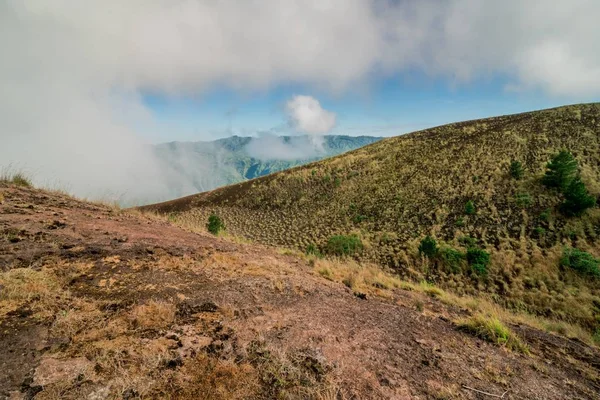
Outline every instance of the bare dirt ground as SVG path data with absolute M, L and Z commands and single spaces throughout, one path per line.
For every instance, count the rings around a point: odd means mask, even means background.
M 524 326 L 511 326 L 530 348 L 530 354 L 520 354 L 457 330 L 454 321 L 467 312 L 415 291 L 393 289 L 385 296 L 358 296 L 345 286 L 320 277 L 305 259 L 258 245 L 243 244 L 183 230 L 162 220 L 79 201 L 59 194 L 0 185 L 0 382 L 0 398 L 77 398 L 100 399 L 165 398 L 462 399 L 491 399 L 504 393 L 504 399 L 600 399 L 600 351 L 585 344 Z

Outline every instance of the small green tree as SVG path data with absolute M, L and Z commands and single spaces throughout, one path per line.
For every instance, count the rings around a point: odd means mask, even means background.
M 562 150 L 558 154 L 554 155 L 550 162 L 548 162 L 546 166 L 547 170 L 542 180 L 542 182 L 545 186 L 558 189 L 562 192 L 566 191 L 573 180 L 577 175 L 578 172 L 577 167 L 577 161 L 570 152 L 566 150 Z
M 523 174 L 523 168 L 521 162 L 514 160 L 513 160 L 510 165 L 510 174 L 514 179 L 519 180 L 522 178 Z
M 435 239 L 429 236 L 427 236 L 423 239 L 422 239 L 420 243 L 418 248 L 420 256 L 421 255 L 423 255 L 429 258 L 432 258 L 436 256 L 438 251 L 437 243 Z
M 570 184 L 564 193 L 565 201 L 561 204 L 560 209 L 561 212 L 568 216 L 577 216 L 582 214 L 586 209 L 594 207 L 596 203 L 596 199 L 589 194 L 584 184 L 579 177 L 575 177 Z
M 220 231 L 224 230 L 225 226 L 222 220 L 219 216 L 215 214 L 211 214 L 208 219 L 207 228 L 207 230 L 211 233 L 215 235 L 218 235 Z
M 467 261 L 472 270 L 478 274 L 483 275 L 487 274 L 487 269 L 490 259 L 490 254 L 484 250 L 476 247 L 472 247 L 467 249 L 467 253 L 466 255 Z
M 472 215 L 476 213 L 476 209 L 474 204 L 472 200 L 469 200 L 465 205 L 465 214 L 470 215 Z

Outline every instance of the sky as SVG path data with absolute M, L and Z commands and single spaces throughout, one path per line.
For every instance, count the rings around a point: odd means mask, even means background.
M 285 103 L 299 94 L 311 93 L 319 102 L 322 108 L 332 112 L 337 116 L 335 125 L 327 134 L 351 135 L 394 136 L 448 123 L 559 106 L 572 103 L 597 101 L 598 96 L 549 96 L 539 91 L 518 92 L 507 89 L 510 81 L 503 77 L 493 79 L 479 79 L 457 88 L 441 80 L 428 81 L 422 78 L 405 81 L 392 77 L 373 82 L 368 92 L 338 95 L 325 92 L 314 95 L 317 90 L 299 86 L 291 87 L 282 86 L 250 96 L 224 88 L 209 91 L 198 97 L 172 98 L 148 94 L 143 97 L 143 102 L 165 125 L 177 127 L 177 133 L 166 131 L 159 134 L 154 140 L 159 142 L 209 140 L 235 135 L 244 136 L 255 136 L 265 131 L 283 135 L 291 135 L 299 133 L 288 124 L 288 116 L 285 111 Z
M 63 185 L 77 195 L 97 198 L 119 192 L 130 198 L 165 198 L 165 186 L 180 177 L 158 165 L 147 145 L 160 142 L 210 140 L 232 135 L 307 134 L 317 137 L 327 134 L 391 136 L 456 121 L 600 100 L 600 54 L 598 50 L 600 2 L 593 0 L 555 0 L 550 8 L 547 0 L 419 0 L 133 0 L 79 0 L 5 0 L 0 3 L 0 167 L 15 166 L 31 172 L 36 182 Z

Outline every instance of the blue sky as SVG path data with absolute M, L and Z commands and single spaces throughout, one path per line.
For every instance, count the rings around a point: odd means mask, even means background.
M 289 126 L 284 109 L 285 103 L 295 95 L 309 95 L 319 100 L 323 108 L 336 114 L 337 122 L 330 134 L 393 136 L 447 123 L 558 106 L 581 100 L 567 96 L 550 96 L 538 91 L 507 91 L 508 80 L 500 78 L 483 80 L 458 85 L 443 79 L 434 79 L 401 76 L 374 81 L 360 91 L 347 91 L 332 94 L 307 85 L 279 85 L 273 88 L 254 92 L 233 90 L 223 87 L 185 97 L 154 94 L 143 95 L 143 102 L 157 120 L 170 128 L 158 134 L 154 141 L 184 141 L 211 140 L 236 134 L 246 136 L 268 131 L 278 134 L 295 134 L 295 130 Z M 587 97 L 584 101 L 593 101 Z

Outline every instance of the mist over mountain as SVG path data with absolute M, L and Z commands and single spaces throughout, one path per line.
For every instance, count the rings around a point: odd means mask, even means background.
M 343 153 L 379 141 L 381 137 L 334 135 L 319 136 L 311 135 L 287 136 L 263 135 L 256 137 L 246 137 L 234 136 L 213 141 L 181 142 L 174 142 L 159 144 L 154 147 L 155 154 L 166 169 L 171 171 L 181 178 L 172 182 L 168 192 L 173 198 L 210 190 L 230 184 L 240 182 Z

